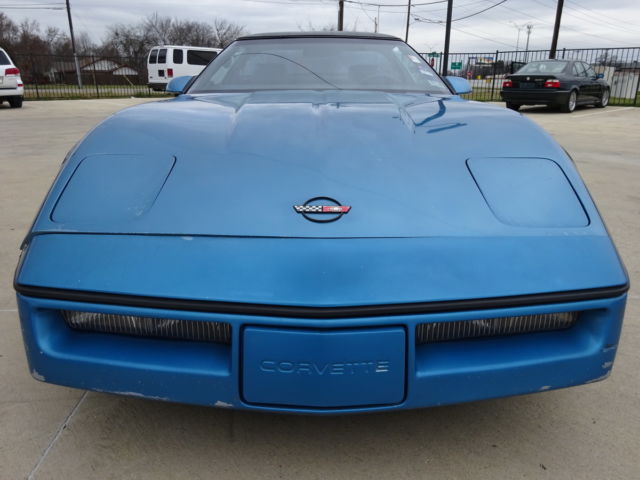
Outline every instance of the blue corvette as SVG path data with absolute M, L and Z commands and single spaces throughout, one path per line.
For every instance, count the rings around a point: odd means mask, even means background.
M 70 151 L 24 242 L 15 280 L 23 335 L 31 372 L 39 380 L 78 388 L 196 404 L 244 409 L 324 414 L 415 408 L 551 390 L 605 379 L 611 371 L 620 333 L 628 286 L 627 274 L 594 204 L 568 154 L 540 128 L 516 112 L 460 98 L 469 88 L 465 80 L 439 77 L 417 53 L 397 38 L 383 35 L 295 33 L 246 36 L 231 44 L 196 79 L 175 78 L 168 89 L 182 92 L 177 98 L 128 108 L 104 120 Z

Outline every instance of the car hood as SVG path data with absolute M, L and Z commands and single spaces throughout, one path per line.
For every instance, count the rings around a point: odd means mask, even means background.
M 218 93 L 195 96 L 184 95 L 172 100 L 144 104 L 121 111 L 95 128 L 70 154 L 36 222 L 33 233 L 64 232 L 261 237 L 332 238 L 605 234 L 593 205 L 570 159 L 546 133 L 517 113 L 493 105 L 467 101 L 454 97 L 376 92 L 299 92 Z M 539 170 L 534 162 L 545 162 L 562 185 L 555 190 L 545 188 L 545 178 L 530 178 L 531 182 L 541 181 L 539 192 L 547 190 L 560 209 L 569 201 L 569 212 L 543 211 L 550 222 L 536 223 L 528 202 L 521 199 L 510 206 L 509 189 Z M 332 198 L 352 209 L 333 223 L 314 223 L 294 211 L 293 207 L 319 196 Z

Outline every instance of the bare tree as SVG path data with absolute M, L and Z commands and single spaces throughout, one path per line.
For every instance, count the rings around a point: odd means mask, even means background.
M 173 22 L 171 18 L 161 16 L 156 12 L 147 17 L 138 27 L 145 38 L 149 39 L 150 42 L 154 44 L 168 44 L 170 31 L 172 27 Z
M 128 64 L 142 72 L 146 65 L 146 58 L 151 48 L 156 45 L 173 44 L 213 47 L 225 47 L 246 31 L 242 25 L 222 19 L 216 19 L 211 23 L 199 21 L 174 19 L 154 13 L 135 24 L 119 24 L 110 26 L 101 45 L 96 45 L 85 31 L 76 35 L 76 45 L 80 55 L 95 55 L 129 57 Z M 37 21 L 25 20 L 18 24 L 0 11 L 0 44 L 12 54 L 53 55 L 65 56 L 71 54 L 70 39 L 64 31 L 54 27 L 47 27 L 43 32 Z
M 306 26 L 299 24 L 297 26 L 300 31 L 323 31 L 321 32 L 337 31 L 337 26 L 334 24 L 327 24 L 323 26 L 319 27 L 314 26 L 312 22 L 310 21 L 309 20 Z
M 150 47 L 154 45 L 153 40 L 145 37 L 138 27 L 134 25 L 117 24 L 108 28 L 108 32 L 101 48 L 103 54 L 114 55 L 118 55 L 130 57 L 135 57 L 144 56 Z
M 324 32 L 337 31 L 337 25 L 332 23 L 326 24 L 322 26 L 318 27 L 314 25 L 310 20 L 306 26 L 299 24 L 297 26 L 300 31 L 309 31 Z M 358 31 L 358 20 L 357 18 L 351 26 L 344 25 L 344 31 Z
M 213 27 L 215 39 L 215 46 L 223 49 L 241 35 L 245 34 L 245 27 L 223 19 L 216 19 L 214 22 Z
M 189 45 L 211 47 L 215 47 L 215 36 L 212 26 L 208 24 L 200 22 L 185 20 L 173 20 L 169 34 L 169 43 L 180 45 Z
M 215 19 L 213 24 L 197 21 L 172 19 L 154 13 L 138 24 L 132 25 L 117 25 L 110 27 L 101 51 L 125 56 L 138 57 L 146 55 L 152 46 L 166 44 L 176 44 L 215 47 L 225 47 L 239 36 L 243 34 L 245 30 L 243 26 L 223 19 Z
M 1 45 L 11 51 L 13 46 L 17 41 L 19 33 L 19 29 L 17 25 L 7 15 L 0 11 L 0 45 Z

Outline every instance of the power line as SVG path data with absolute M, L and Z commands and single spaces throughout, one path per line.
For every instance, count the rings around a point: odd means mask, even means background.
M 476 38 L 480 38 L 494 43 L 503 45 L 507 46 L 514 49 L 514 45 L 493 39 L 492 38 L 483 36 L 476 33 L 473 33 L 467 30 L 464 30 L 457 27 L 453 27 L 451 28 L 461 33 L 476 37 Z
M 347 3 L 350 3 L 363 5 L 377 7 L 397 7 L 406 8 L 408 3 L 400 4 L 383 4 L 364 2 L 356 0 L 343 0 Z M 438 4 L 445 3 L 449 0 L 438 0 L 430 2 L 422 3 L 412 3 L 412 7 L 419 6 Z
M 10 4 L 6 4 L 0 5 L 0 8 L 21 7 L 32 7 L 49 6 L 64 5 L 64 2 L 44 3 L 45 2 L 39 3 L 36 2 L 32 3 L 22 3 L 18 4 L 14 3 Z
M 583 22 L 588 21 L 594 23 L 597 19 L 597 25 L 603 27 L 618 31 L 623 30 L 633 33 L 637 34 L 637 30 L 631 30 L 621 25 L 611 23 L 596 16 L 592 14 L 586 14 L 577 10 L 570 6 L 565 6 L 565 9 L 569 8 L 574 11 L 565 12 L 566 14 L 571 16 Z M 551 7 L 549 4 L 545 4 L 538 0 L 534 0 L 535 2 L 544 7 Z M 577 15 L 581 15 L 580 17 Z
M 456 10 L 481 3 L 485 3 L 486 5 L 487 0 L 475 0 L 470 2 L 462 4 L 455 4 Z M 421 10 L 416 10 L 416 13 L 425 13 L 437 11 L 441 10 L 439 9 L 430 9 L 426 10 L 420 9 Z
M 452 26 L 451 28 L 461 33 L 465 34 L 486 40 L 495 43 L 503 45 L 512 48 L 516 47 L 514 45 L 507 43 L 485 36 L 456 27 Z M 420 15 L 414 15 L 415 19 L 422 22 L 436 24 L 445 27 L 444 22 L 438 20 L 434 20 L 419 16 Z M 486 35 L 490 35 L 484 32 Z
M 348 4 L 344 6 L 347 8 L 357 9 L 369 12 L 378 12 L 388 14 L 395 14 L 406 15 L 407 4 L 401 5 L 394 5 L 397 6 L 402 7 L 406 10 L 389 9 L 392 7 L 380 7 L 376 4 L 368 2 L 364 2 L 356 0 L 343 0 Z M 414 13 L 427 13 L 440 12 L 442 11 L 442 7 L 435 9 L 422 9 L 418 10 L 413 8 L 417 5 L 433 5 L 445 2 L 447 0 L 443 0 L 438 2 L 420 3 L 412 3 L 411 12 Z M 476 0 L 460 5 L 456 5 L 456 9 L 462 8 L 480 3 L 486 3 L 487 0 Z
M 568 30 L 585 35 L 597 38 L 602 40 L 602 36 L 589 33 L 576 28 L 565 25 L 562 28 Z M 544 19 L 536 16 L 529 13 L 524 13 L 528 18 L 536 19 L 544 24 L 553 26 L 553 24 Z M 509 10 L 519 14 L 523 15 L 523 12 L 512 8 L 508 6 L 503 4 L 502 7 Z M 628 43 L 619 41 L 618 40 L 608 39 L 611 42 L 622 44 L 628 47 Z
M 319 0 L 304 0 L 306 1 L 296 0 L 289 1 L 283 0 L 244 0 L 242 1 L 249 2 L 267 4 L 293 5 L 306 5 L 304 6 L 313 5 L 333 5 L 337 2 L 334 0 L 327 1 Z
M 467 19 L 473 17 L 505 3 L 508 0 L 502 0 L 497 3 L 493 4 L 488 7 L 465 16 L 453 19 L 452 21 L 458 21 Z M 438 23 L 442 24 L 445 22 L 441 20 L 434 20 L 421 17 L 422 20 L 426 21 L 429 23 Z M 419 15 L 414 15 L 414 17 L 420 17 Z
M 486 8 L 469 15 L 462 17 L 457 18 L 452 20 L 453 21 L 457 21 L 467 19 L 475 16 L 478 15 L 505 3 L 508 0 L 502 0 Z
M 616 22 L 620 23 L 625 23 L 634 27 L 637 29 L 637 23 L 634 23 L 630 22 L 617 18 L 612 17 L 604 14 L 599 11 L 598 12 L 598 13 L 592 15 L 596 15 L 607 18 Z M 582 10 L 584 10 L 590 14 L 591 10 L 585 8 L 578 4 L 572 0 L 567 0 L 567 2 L 573 5 L 575 5 L 576 6 L 571 8 L 578 8 Z
M 10 10 L 8 9 L 23 10 L 63 10 L 66 8 L 63 6 L 46 6 L 48 7 L 40 6 L 4 6 L 0 5 L 0 8 Z

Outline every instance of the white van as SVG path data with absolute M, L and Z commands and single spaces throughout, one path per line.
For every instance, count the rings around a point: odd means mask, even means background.
M 204 68 L 223 49 L 203 47 L 166 45 L 153 47 L 149 53 L 147 65 L 148 69 L 148 86 L 157 91 L 164 91 L 167 84 L 172 78 L 183 76 L 194 76 L 199 74 Z

